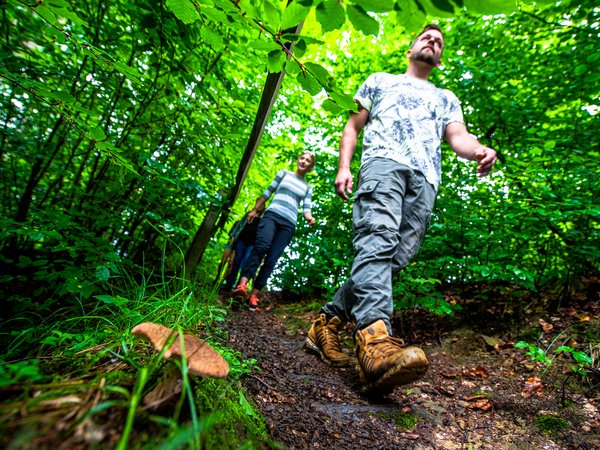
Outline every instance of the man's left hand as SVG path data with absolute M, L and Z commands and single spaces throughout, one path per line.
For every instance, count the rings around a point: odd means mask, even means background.
M 482 177 L 489 173 L 493 167 L 497 159 L 496 151 L 488 147 L 482 146 L 476 150 L 476 158 L 478 162 L 477 169 L 477 176 Z

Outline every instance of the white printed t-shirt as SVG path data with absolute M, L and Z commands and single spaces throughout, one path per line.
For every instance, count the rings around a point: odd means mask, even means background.
M 463 116 L 459 100 L 450 90 L 438 88 L 428 81 L 402 74 L 374 73 L 368 77 L 358 90 L 353 99 L 369 111 L 369 118 L 364 129 L 361 165 L 375 157 L 387 158 L 396 161 L 422 173 L 430 184 L 437 190 L 441 180 L 441 144 L 446 126 L 453 122 L 464 123 Z

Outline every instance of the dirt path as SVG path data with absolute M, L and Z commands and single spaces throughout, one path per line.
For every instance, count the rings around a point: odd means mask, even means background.
M 285 304 L 273 297 L 267 297 L 260 312 L 236 311 L 225 325 L 230 333 L 229 345 L 241 351 L 245 358 L 255 358 L 259 369 L 246 378 L 245 387 L 266 418 L 272 438 L 286 449 L 317 448 L 362 449 L 600 449 L 600 398 L 598 387 L 582 386 L 580 381 L 574 385 L 586 388 L 577 390 L 566 380 L 564 400 L 567 408 L 560 407 L 563 400 L 561 389 L 565 377 L 558 366 L 539 380 L 542 368 L 511 346 L 494 348 L 480 334 L 470 329 L 450 327 L 447 322 L 443 331 L 425 314 L 422 323 L 412 320 L 409 329 L 410 343 L 422 346 L 430 360 L 430 369 L 425 378 L 411 385 L 398 388 L 388 397 L 376 399 L 359 395 L 359 383 L 356 367 L 333 368 L 303 350 L 303 341 L 316 311 L 313 307 L 302 313 L 298 304 Z M 543 433 L 533 424 L 541 415 L 554 415 L 566 421 L 566 430 Z M 344 334 L 346 350 L 353 355 L 348 328 Z

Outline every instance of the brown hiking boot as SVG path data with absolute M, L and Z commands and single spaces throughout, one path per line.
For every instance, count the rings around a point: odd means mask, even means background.
M 357 346 L 356 350 L 360 369 L 360 378 L 365 383 L 362 392 L 375 392 L 383 394 L 391 392 L 395 386 L 411 383 L 422 377 L 427 371 L 428 361 L 423 351 L 417 347 L 405 347 L 402 340 L 389 336 L 384 320 L 378 320 L 369 326 L 357 332 L 356 337 Z
M 341 320 L 337 317 L 333 317 L 327 323 L 326 314 L 321 314 L 313 323 L 308 333 L 305 343 L 305 347 L 309 350 L 319 355 L 323 361 L 334 366 L 338 367 L 349 366 L 349 356 L 342 351 L 339 335 L 339 329 L 342 325 Z

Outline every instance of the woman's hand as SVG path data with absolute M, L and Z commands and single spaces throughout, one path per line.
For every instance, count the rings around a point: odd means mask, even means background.
M 310 213 L 306 213 L 305 212 L 304 217 L 311 226 L 315 224 L 316 221 L 314 217 Z

